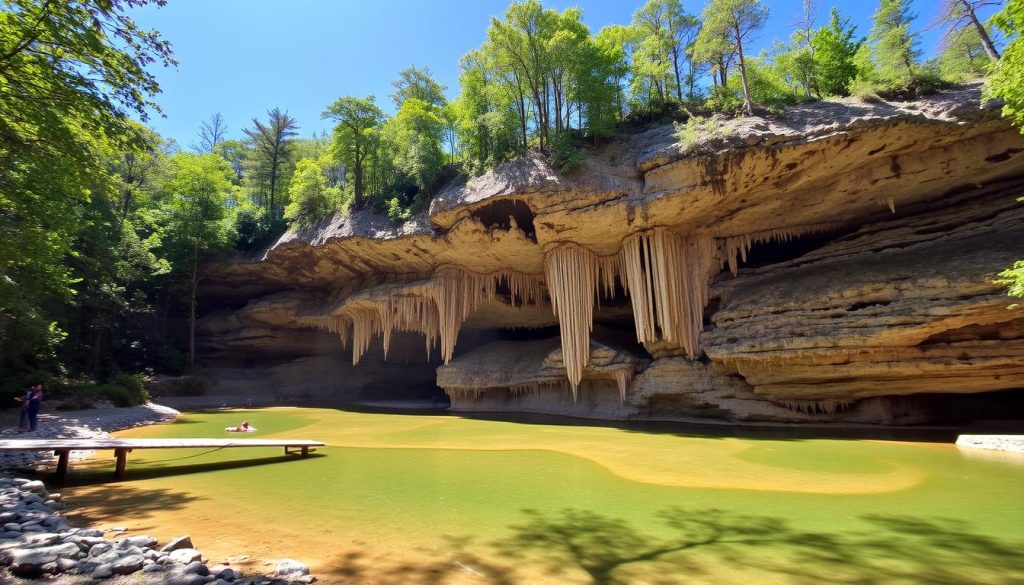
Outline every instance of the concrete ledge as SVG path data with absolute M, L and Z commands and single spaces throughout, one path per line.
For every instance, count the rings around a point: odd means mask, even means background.
M 1013 453 L 1020 453 L 1024 457 L 1024 435 L 960 435 L 955 443 L 959 447 L 968 447 L 972 448 L 994 450 Z

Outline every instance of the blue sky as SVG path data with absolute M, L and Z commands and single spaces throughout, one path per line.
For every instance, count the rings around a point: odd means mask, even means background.
M 278 106 L 297 119 L 303 137 L 330 128 L 319 114 L 340 95 L 375 95 L 381 107 L 390 108 L 391 83 L 400 70 L 411 65 L 428 66 L 437 79 L 448 86 L 451 97 L 457 93 L 458 58 L 482 43 L 491 15 L 502 15 L 510 0 L 169 0 L 164 8 L 147 6 L 129 13 L 142 26 L 159 30 L 172 44 L 179 67 L 154 71 L 164 92 L 156 98 L 166 117 L 152 117 L 149 124 L 163 135 L 177 139 L 182 148 L 193 144 L 200 123 L 219 110 L 225 118 L 231 137 L 238 137 L 254 116 L 264 118 L 267 110 Z M 544 6 L 558 8 L 581 6 L 586 24 L 595 32 L 606 24 L 626 24 L 643 0 L 547 0 Z M 801 9 L 801 0 L 761 0 L 770 7 L 770 21 L 754 43 L 755 52 L 770 46 L 774 38 L 787 38 Z M 867 34 L 878 0 L 822 0 L 818 23 L 826 23 L 830 6 L 836 6 L 858 26 L 858 34 Z M 926 29 L 940 0 L 914 0 L 918 29 Z M 922 30 L 921 47 L 929 57 L 938 50 L 939 31 Z M 690 13 L 700 13 L 704 1 L 682 1 Z

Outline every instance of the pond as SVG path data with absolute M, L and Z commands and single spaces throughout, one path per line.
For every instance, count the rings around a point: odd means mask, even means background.
M 121 437 L 225 437 L 224 428 L 246 419 L 259 429 L 245 438 L 321 439 L 329 446 L 305 459 L 282 455 L 280 449 L 166 450 L 132 452 L 124 482 L 112 483 L 109 452 L 73 469 L 62 495 L 75 505 L 67 512 L 77 521 L 104 527 L 119 525 L 163 540 L 186 533 L 213 563 L 232 556 L 246 568 L 264 570 L 283 556 L 303 560 L 326 583 L 738 583 L 1019 583 L 1024 581 L 1024 460 L 1007 455 L 970 456 L 947 442 L 801 438 L 793 432 L 731 432 L 705 428 L 620 428 L 602 425 L 475 419 L 455 416 L 363 413 L 329 409 L 272 408 L 259 410 L 185 414 L 177 423 L 118 432 Z

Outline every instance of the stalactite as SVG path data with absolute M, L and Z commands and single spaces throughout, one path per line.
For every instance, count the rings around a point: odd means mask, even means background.
M 380 330 L 380 323 L 377 317 L 377 311 L 371 308 L 358 307 L 351 310 L 347 313 L 353 324 L 353 365 L 357 365 L 361 358 L 368 349 L 371 340 Z
M 597 257 L 590 250 L 573 243 L 560 244 L 548 251 L 544 258 L 545 274 L 553 311 L 559 321 L 563 359 L 575 401 L 584 369 L 589 361 L 590 347 L 589 339 L 593 324 L 593 314 L 599 264 Z
M 620 368 L 613 370 L 612 374 L 618 388 L 620 396 L 620 403 L 625 403 L 627 390 L 633 378 L 634 373 L 634 369 L 632 365 L 625 368 Z
M 756 244 L 775 242 L 788 242 L 798 237 L 809 234 L 831 231 L 840 228 L 844 224 L 832 223 L 818 224 L 768 230 L 735 236 L 730 236 L 722 239 L 719 270 L 727 264 L 732 275 L 737 276 L 739 261 L 746 262 L 749 251 Z
M 633 308 L 638 341 L 642 343 L 661 339 L 680 344 L 691 359 L 699 354 L 699 338 L 703 322 L 703 309 L 708 300 L 709 270 L 715 251 L 713 238 L 702 234 L 683 238 L 662 227 L 651 231 L 633 235 L 623 242 L 621 265 L 625 274 L 624 287 L 628 289 Z
M 782 405 L 792 411 L 810 415 L 822 414 L 831 415 L 844 411 L 852 404 L 852 401 L 833 399 L 826 399 L 822 400 L 790 400 L 781 402 Z
M 400 288 L 381 297 L 365 296 L 348 301 L 332 315 L 313 321 L 316 326 L 338 333 L 344 346 L 353 340 L 353 364 L 358 363 L 376 334 L 381 334 L 385 358 L 389 352 L 391 337 L 394 331 L 420 332 L 425 338 L 426 353 L 429 361 L 434 346 L 440 341 L 441 353 L 446 364 L 451 360 L 462 323 L 481 305 L 496 299 L 498 287 L 503 284 L 509 288 L 512 306 L 544 303 L 544 285 L 542 277 L 511 271 L 503 271 L 487 274 L 478 274 L 462 270 L 453 266 L 438 268 L 430 280 Z
M 338 335 L 342 344 L 343 349 L 347 347 L 351 340 L 352 326 L 352 320 L 343 315 L 330 315 L 328 316 L 315 319 L 314 323 L 321 328 Z
M 531 394 L 537 394 L 543 392 L 571 392 L 570 386 L 566 380 L 557 380 L 555 381 L 537 381 L 527 382 L 510 386 L 509 391 L 513 397 L 520 397 Z

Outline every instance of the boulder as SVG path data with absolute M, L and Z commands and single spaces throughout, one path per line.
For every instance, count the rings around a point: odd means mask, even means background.
M 144 559 L 142 555 L 128 555 L 119 559 L 111 564 L 111 569 L 114 574 L 123 575 L 135 573 L 143 568 Z

